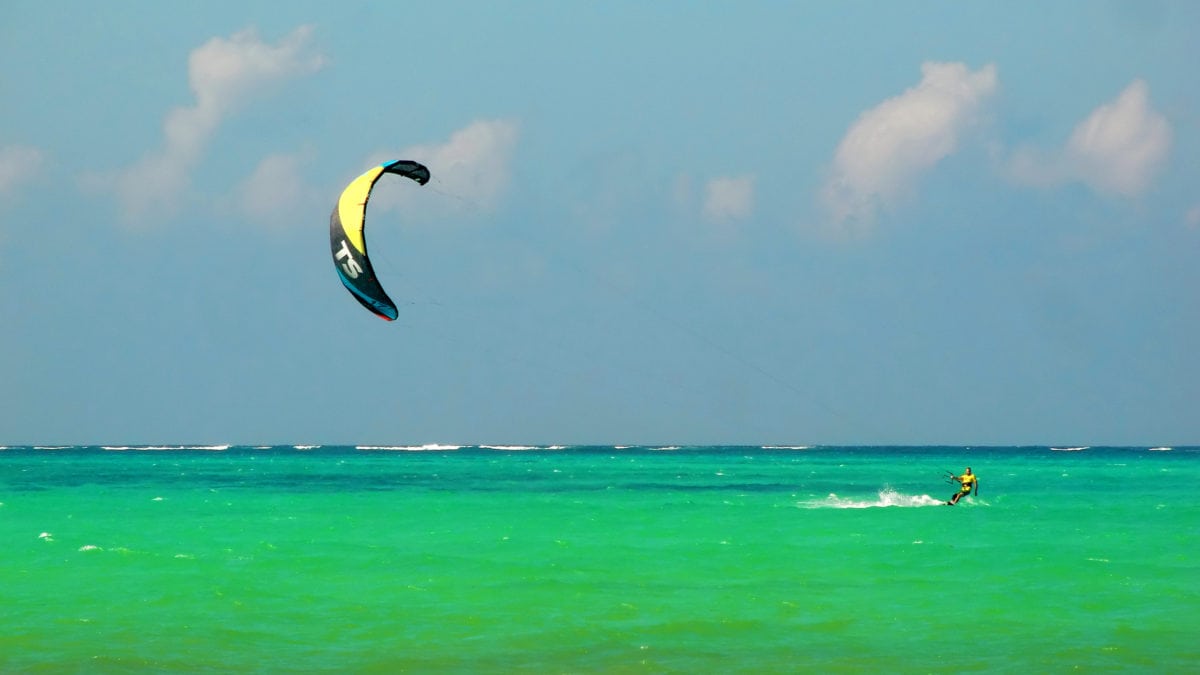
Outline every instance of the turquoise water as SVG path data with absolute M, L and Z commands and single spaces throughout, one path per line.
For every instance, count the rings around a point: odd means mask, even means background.
M 690 672 L 1196 672 L 1200 665 L 1200 564 L 1196 560 L 1200 510 L 1192 494 L 1200 479 L 1200 448 L 807 448 L 538 448 L 374 449 L 285 447 L 192 449 L 8 448 L 0 451 L 0 613 L 0 672 Z M 980 477 L 980 493 L 951 508 L 941 504 L 954 490 L 941 475 L 970 465 Z

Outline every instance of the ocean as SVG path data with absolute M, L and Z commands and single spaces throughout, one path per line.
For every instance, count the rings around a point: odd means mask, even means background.
M 0 672 L 444 673 L 1141 672 L 1200 672 L 1200 501 L 1200 448 L 900 447 L 457 447 L 214 446 L 0 448 Z M 970 466 L 979 478 L 979 493 L 950 508 L 943 503 L 956 489 L 944 477 Z

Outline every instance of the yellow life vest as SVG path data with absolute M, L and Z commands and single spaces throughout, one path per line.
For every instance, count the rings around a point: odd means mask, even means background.
M 957 479 L 961 482 L 961 491 L 964 493 L 969 493 L 977 480 L 975 474 L 965 474 Z

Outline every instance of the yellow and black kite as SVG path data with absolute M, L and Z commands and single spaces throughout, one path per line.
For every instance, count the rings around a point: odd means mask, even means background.
M 389 321 L 398 318 L 398 310 L 377 279 L 368 257 L 364 234 L 366 206 L 375 184 L 383 174 L 392 173 L 407 177 L 424 186 L 430 179 L 429 170 L 422 164 L 408 160 L 393 160 L 372 168 L 351 182 L 341 194 L 333 210 L 330 220 L 331 249 L 336 270 L 343 284 L 360 303 L 375 314 Z

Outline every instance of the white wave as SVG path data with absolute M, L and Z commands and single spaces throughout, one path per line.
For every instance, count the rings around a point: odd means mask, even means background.
M 1170 451 L 1174 448 L 1170 447 L 1162 446 L 1164 447 L 1159 447 L 1149 448 L 1149 451 L 1160 452 Z
M 681 446 L 664 446 L 660 447 L 654 447 L 650 449 L 660 451 L 670 451 L 679 450 Z
M 539 446 L 515 445 L 481 445 L 480 448 L 485 449 L 508 451 L 520 451 L 535 450 L 539 449 Z
M 100 551 L 104 550 L 97 546 L 88 544 L 83 546 L 78 549 L 81 552 L 96 551 Z
M 297 450 L 309 450 L 316 449 L 322 447 L 319 445 L 293 445 L 293 448 Z
M 34 450 L 61 450 L 68 449 L 72 446 L 34 446 Z
M 38 538 L 47 541 L 53 541 L 53 537 L 51 533 L 47 532 L 43 532 L 38 535 Z
M 417 446 L 413 445 L 403 446 L 356 446 L 356 449 L 370 451 L 406 451 L 410 452 L 425 451 L 448 451 L 459 450 L 462 446 L 456 445 L 426 444 Z
M 807 502 L 802 502 L 798 505 L 803 508 L 824 508 L 859 509 L 881 507 L 917 507 L 945 505 L 944 501 L 936 499 L 928 495 L 905 495 L 888 488 L 879 492 L 877 498 L 873 500 L 865 500 L 840 497 L 832 493 L 822 500 L 815 500 Z
M 221 451 L 228 450 L 230 445 L 226 444 L 224 445 L 155 445 L 133 446 L 101 446 L 103 450 L 118 451 L 169 451 L 192 450 Z
M 760 446 L 765 450 L 806 450 L 811 449 L 811 446 L 796 446 L 774 445 L 770 445 L 766 446 Z
M 1086 450 L 1090 448 L 1090 446 L 1080 446 L 1078 447 L 1053 447 L 1049 448 L 1053 451 L 1066 452 L 1074 452 Z

